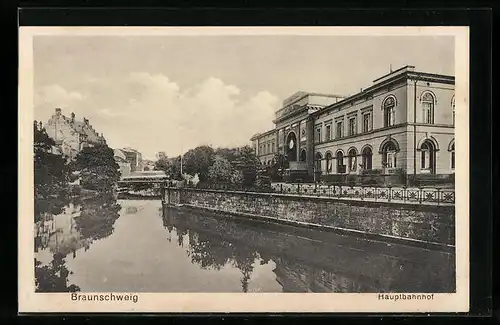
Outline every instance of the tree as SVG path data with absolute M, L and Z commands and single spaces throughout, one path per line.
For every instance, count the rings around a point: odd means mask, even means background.
M 168 170 L 169 166 L 169 160 L 167 156 L 162 156 L 164 157 L 160 157 L 154 164 L 154 170 L 165 171 L 165 172 Z
M 215 151 L 215 155 L 217 155 L 222 157 L 226 159 L 231 163 L 233 164 L 239 157 L 239 152 L 237 148 L 217 148 Z
M 164 171 L 166 175 L 167 175 L 171 178 L 177 180 L 181 180 L 183 179 L 180 170 L 181 172 L 181 156 L 176 157 L 172 158 L 167 158 L 169 157 L 165 156 L 160 158 L 155 162 L 154 170 L 160 170 Z
M 76 292 L 81 290 L 77 285 L 72 284 L 68 286 L 68 276 L 71 272 L 66 268 L 64 256 L 59 253 L 53 255 L 53 261 L 48 265 L 41 265 L 41 262 L 35 259 L 35 292 Z
M 105 144 L 96 144 L 96 145 L 83 148 L 77 155 L 73 165 L 74 170 L 79 171 L 81 178 L 81 183 L 84 188 L 106 192 L 113 189 L 120 177 L 119 167 L 114 158 L 114 151 Z
M 241 171 L 242 175 L 242 184 L 250 186 L 255 185 L 256 177 L 261 164 L 258 158 L 255 154 L 253 149 L 249 146 L 244 146 L 239 149 L 237 158 L 234 165 L 237 170 Z
M 35 221 L 38 221 L 44 213 L 49 213 L 56 214 L 61 212 L 66 200 L 67 194 L 67 185 L 69 178 L 69 170 L 66 161 L 62 155 L 54 154 L 51 149 L 55 146 L 55 142 L 47 135 L 46 130 L 40 127 L 35 120 L 34 127 L 34 175 Z
M 230 162 L 226 159 L 220 156 L 216 156 L 213 165 L 209 167 L 208 178 L 211 182 L 218 183 L 230 183 L 233 173 L 233 168 Z
M 215 152 L 211 147 L 207 146 L 200 146 L 186 152 L 183 157 L 183 173 L 187 173 L 193 175 L 197 173 L 199 176 L 200 181 L 206 181 L 209 177 L 208 178 L 209 169 L 213 162 L 215 156 Z
M 283 176 L 283 173 L 284 169 L 288 168 L 288 161 L 286 157 L 282 154 L 281 153 L 277 153 L 274 158 L 271 167 L 269 171 L 270 177 L 274 180 L 281 180 Z
M 75 217 L 76 227 L 83 239 L 96 240 L 110 236 L 114 230 L 114 222 L 118 219 L 121 208 L 112 193 L 102 193 L 97 196 L 84 199 L 81 203 L 81 214 Z
M 231 175 L 231 180 L 230 180 L 232 184 L 242 184 L 244 180 L 244 176 L 242 171 L 240 170 L 234 169 Z

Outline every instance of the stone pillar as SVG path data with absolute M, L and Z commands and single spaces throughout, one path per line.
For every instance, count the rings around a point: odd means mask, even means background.
M 297 140 L 297 161 L 300 162 L 300 158 L 301 148 L 301 133 L 300 135 L 301 123 L 303 121 L 298 121 L 297 124 L 296 128 Z
M 311 115 L 307 118 L 306 125 L 306 158 L 308 174 L 310 177 L 314 177 L 314 120 Z

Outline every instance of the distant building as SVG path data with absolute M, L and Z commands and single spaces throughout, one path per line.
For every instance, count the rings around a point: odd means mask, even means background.
M 115 149 L 114 152 L 114 156 L 115 160 L 119 166 L 122 177 L 127 176 L 131 174 L 131 164 L 127 159 L 125 153 L 119 149 Z
M 274 153 L 281 153 L 286 156 L 290 164 L 289 175 L 304 179 L 317 179 L 327 181 L 333 181 L 347 175 L 352 176 L 370 171 L 384 175 L 388 175 L 400 172 L 415 179 L 435 179 L 453 176 L 455 168 L 455 77 L 415 71 L 414 66 L 405 66 L 373 81 L 372 85 L 347 98 L 336 96 L 299 92 L 284 101 L 283 107 L 276 112 L 274 129 L 252 137 L 253 146 L 262 163 L 269 164 Z
M 83 118 L 83 121 L 79 121 L 75 120 L 75 114 L 71 112 L 71 117 L 67 117 L 63 115 L 60 108 L 56 108 L 55 113 L 44 127 L 49 137 L 51 137 L 55 142 L 61 153 L 72 159 L 85 147 L 97 144 L 106 144 L 106 141 L 101 132 L 100 136 L 96 130 L 94 130 L 88 119 Z
M 124 154 L 126 158 L 126 160 L 130 163 L 131 167 L 131 172 L 140 171 L 144 170 L 143 169 L 143 163 L 142 154 L 135 149 L 129 147 L 121 149 L 120 149 Z

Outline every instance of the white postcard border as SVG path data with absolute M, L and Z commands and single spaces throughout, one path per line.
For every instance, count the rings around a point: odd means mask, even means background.
M 19 189 L 18 223 L 19 229 L 18 256 L 18 277 L 19 313 L 38 312 L 236 312 L 451 312 L 465 312 L 469 310 L 469 102 L 469 27 L 423 27 L 20 27 L 19 46 L 19 140 L 18 175 Z M 434 294 L 432 299 L 412 300 L 400 299 L 396 301 L 379 299 L 377 294 L 345 293 L 201 293 L 132 293 L 138 295 L 138 302 L 126 301 L 73 301 L 70 293 L 35 293 L 34 280 L 34 244 L 33 231 L 34 201 L 33 154 L 33 36 L 38 35 L 98 35 L 106 35 L 312 35 L 370 35 L 446 35 L 455 36 L 456 126 L 456 177 L 456 294 Z

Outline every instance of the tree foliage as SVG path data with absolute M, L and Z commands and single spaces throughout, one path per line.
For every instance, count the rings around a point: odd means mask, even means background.
M 215 155 L 215 151 L 211 147 L 207 146 L 199 146 L 190 150 L 184 154 L 183 159 L 183 172 L 187 173 L 191 175 L 198 174 L 200 181 L 206 181 L 209 177 L 209 167 L 213 164 Z
M 96 145 L 83 148 L 78 154 L 73 164 L 73 169 L 80 172 L 81 180 L 81 184 L 84 188 L 106 192 L 112 190 L 120 177 L 119 165 L 115 162 L 113 149 L 109 148 L 106 144 L 96 144 Z
M 162 157 L 155 162 L 155 165 L 154 170 L 159 170 L 164 171 L 166 175 L 167 175 L 172 179 L 178 180 L 182 180 L 181 170 L 180 165 L 181 167 L 181 158 L 179 155 L 178 157 L 172 158 Z
M 233 167 L 230 162 L 226 159 L 217 155 L 213 164 L 209 168 L 208 178 L 211 182 L 218 183 L 227 183 L 231 182 L 231 180 L 233 173 Z
M 101 239 L 110 236 L 114 230 L 114 223 L 118 218 L 121 207 L 117 202 L 113 195 L 109 193 L 103 193 L 98 196 L 84 199 L 81 203 L 81 211 L 80 215 L 75 217 L 76 226 L 82 238 L 86 239 L 95 240 Z
M 35 121 L 34 126 L 34 174 L 35 208 L 35 221 L 39 220 L 42 214 L 47 213 L 51 213 L 55 214 L 60 213 L 67 195 L 67 185 L 69 178 L 69 170 L 65 159 L 60 155 L 52 153 L 52 149 L 56 143 L 49 137 L 44 129 L 39 128 Z
M 289 163 L 285 155 L 284 155 L 280 153 L 276 153 L 274 157 L 273 162 L 268 172 L 271 179 L 276 180 L 280 180 L 282 179 L 284 170 L 288 168 L 289 167 Z
M 183 157 L 183 174 L 197 175 L 201 184 L 212 183 L 229 183 L 252 186 L 255 185 L 258 171 L 261 163 L 250 146 L 245 146 L 237 148 L 217 148 L 215 150 L 208 146 L 200 146 L 186 152 Z M 155 170 L 162 170 L 172 178 L 182 180 L 180 173 L 180 157 L 176 159 L 169 159 L 162 157 L 155 162 Z
M 234 165 L 236 169 L 240 171 L 242 176 L 241 181 L 243 185 L 251 186 L 255 185 L 257 174 L 261 164 L 258 158 L 255 154 L 253 150 L 250 146 L 243 146 L 238 151 L 238 156 L 236 160 Z
M 80 288 L 75 284 L 68 285 L 68 278 L 70 271 L 66 268 L 63 254 L 57 253 L 53 255 L 53 261 L 48 265 L 41 265 L 41 262 L 35 259 L 35 287 L 36 292 L 75 292 L 80 291 Z

